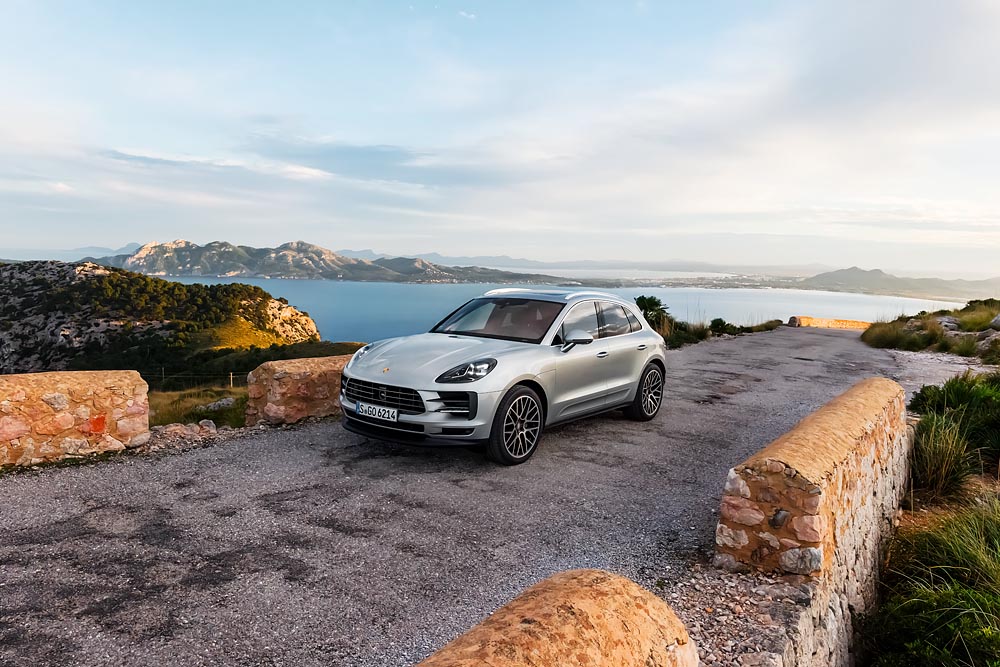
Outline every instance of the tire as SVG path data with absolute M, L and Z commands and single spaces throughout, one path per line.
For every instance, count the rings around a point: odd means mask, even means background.
M 525 386 L 514 386 L 502 400 L 495 414 L 487 447 L 487 453 L 490 459 L 500 464 L 509 466 L 523 463 L 531 457 L 537 448 L 544 425 L 544 411 L 542 402 L 537 393 Z
M 653 419 L 657 414 L 662 404 L 664 381 L 663 372 L 657 364 L 650 364 L 644 370 L 640 377 L 633 402 L 624 411 L 628 418 L 637 421 L 648 421 Z

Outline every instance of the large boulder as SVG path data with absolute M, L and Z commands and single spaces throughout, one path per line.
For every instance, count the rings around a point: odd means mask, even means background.
M 991 321 L 990 326 L 991 328 L 996 330 L 1000 330 L 1000 314 L 999 314 Z
M 955 317 L 951 316 L 939 316 L 934 319 L 941 325 L 941 327 L 947 331 L 958 331 L 960 328 L 959 320 Z

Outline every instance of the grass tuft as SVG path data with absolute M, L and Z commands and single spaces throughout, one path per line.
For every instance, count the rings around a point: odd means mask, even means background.
M 965 482 L 977 470 L 976 459 L 971 453 L 960 423 L 945 415 L 931 413 L 922 417 L 917 427 L 911 471 L 914 487 L 932 498 L 952 497 L 960 493 Z

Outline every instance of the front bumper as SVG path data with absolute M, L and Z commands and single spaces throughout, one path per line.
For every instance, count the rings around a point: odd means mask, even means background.
M 421 414 L 407 414 L 399 412 L 397 422 L 383 421 L 371 417 L 358 415 L 355 401 L 348 399 L 345 388 L 348 379 L 352 378 L 368 382 L 373 380 L 345 373 L 342 378 L 340 400 L 343 416 L 343 425 L 347 430 L 365 436 L 388 441 L 417 444 L 473 445 L 488 441 L 496 408 L 501 398 L 501 392 L 474 393 L 473 400 L 475 407 L 472 415 L 446 413 L 442 395 L 456 390 L 470 392 L 468 385 L 459 385 L 438 391 L 434 390 L 415 389 L 420 396 L 425 408 Z

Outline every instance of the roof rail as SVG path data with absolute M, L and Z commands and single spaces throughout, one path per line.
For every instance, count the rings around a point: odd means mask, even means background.
M 537 291 L 526 288 L 497 288 L 489 291 L 485 293 L 485 296 L 489 296 L 502 294 L 517 293 L 533 292 Z
M 578 291 L 566 294 L 565 299 L 568 300 L 575 298 L 587 296 L 606 298 L 621 300 L 627 300 L 620 296 L 600 291 L 586 290 Z

